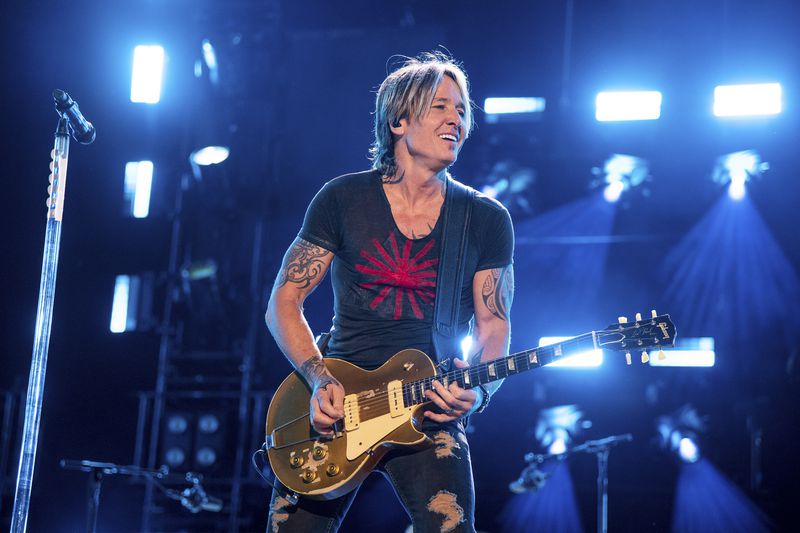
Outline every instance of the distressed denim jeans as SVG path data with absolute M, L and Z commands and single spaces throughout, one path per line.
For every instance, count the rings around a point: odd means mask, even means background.
M 379 464 L 376 471 L 384 475 L 391 484 L 411 520 L 414 533 L 425 533 L 474 532 L 474 489 L 468 442 L 461 421 L 441 424 L 425 419 L 422 429 L 433 441 L 433 445 L 414 451 L 394 450 L 388 453 Z M 334 500 L 320 501 L 300 498 L 297 505 L 292 505 L 274 489 L 271 497 L 267 533 L 320 532 L 333 532 L 338 530 L 357 493 L 357 489 Z

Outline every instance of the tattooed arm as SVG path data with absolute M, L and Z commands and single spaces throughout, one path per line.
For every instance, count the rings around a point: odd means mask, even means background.
M 506 267 L 481 271 L 476 274 L 473 281 L 473 294 L 475 309 L 475 323 L 472 348 L 468 359 L 471 364 L 488 361 L 503 356 L 507 356 L 509 352 L 510 332 L 510 311 L 513 299 L 514 287 L 513 264 Z M 503 381 L 495 381 L 484 386 L 493 394 L 501 385 Z
M 475 324 L 472 347 L 468 359 L 470 365 L 508 355 L 510 335 L 510 310 L 513 298 L 514 284 L 513 265 L 502 268 L 478 271 L 473 278 L 473 293 L 475 313 Z M 451 421 L 473 412 L 480 406 L 483 392 L 476 389 L 462 389 L 454 382 L 447 388 L 437 381 L 433 380 L 434 391 L 426 391 L 426 396 L 445 413 L 440 414 L 430 411 L 425 411 L 425 416 L 439 422 Z M 483 385 L 491 395 L 501 386 L 502 380 Z M 457 367 L 462 368 L 470 366 L 456 357 L 454 361 Z
M 310 411 L 312 423 L 315 429 L 322 434 L 330 434 L 332 424 L 343 417 L 343 405 L 344 391 L 340 383 L 328 372 L 303 313 L 303 304 L 306 298 L 323 279 L 333 258 L 332 252 L 297 237 L 287 251 L 272 290 L 265 318 L 268 327 L 280 348 L 292 364 L 307 382 L 312 391 Z

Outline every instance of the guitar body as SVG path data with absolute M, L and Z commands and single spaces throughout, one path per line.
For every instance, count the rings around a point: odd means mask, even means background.
M 333 437 L 319 435 L 311 426 L 309 418 L 310 389 L 296 371 L 288 376 L 279 387 L 270 403 L 266 423 L 269 462 L 278 480 L 292 492 L 314 499 L 333 499 L 349 492 L 357 487 L 392 447 L 413 447 L 429 445 L 429 439 L 418 429 L 426 403 L 408 406 L 403 405 L 401 394 L 398 406 L 396 390 L 398 383 L 415 381 L 434 376 L 436 368 L 430 358 L 421 351 L 408 349 L 397 353 L 378 369 L 368 371 L 339 359 L 325 359 L 325 363 L 331 373 L 342 383 L 346 393 L 344 427 Z

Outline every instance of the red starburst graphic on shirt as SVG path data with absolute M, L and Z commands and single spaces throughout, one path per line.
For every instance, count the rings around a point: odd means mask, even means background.
M 424 259 L 435 243 L 433 239 L 423 246 L 414 256 L 410 257 L 413 241 L 406 239 L 401 253 L 395 234 L 389 236 L 391 255 L 377 239 L 371 240 L 379 257 L 374 256 L 367 251 L 361 251 L 360 255 L 368 262 L 363 265 L 359 264 L 355 267 L 360 273 L 377 277 L 372 281 L 360 285 L 364 288 L 379 286 L 383 287 L 370 304 L 370 308 L 374 309 L 394 291 L 394 306 L 393 319 L 398 320 L 402 317 L 404 299 L 408 299 L 412 311 L 417 320 L 424 317 L 417 299 L 427 304 L 433 304 L 436 273 L 434 267 L 438 262 L 438 258 Z

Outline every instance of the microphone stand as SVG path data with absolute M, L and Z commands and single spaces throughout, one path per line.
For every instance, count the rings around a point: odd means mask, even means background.
M 168 468 L 164 466 L 157 470 L 147 469 L 132 465 L 127 466 L 104 462 L 99 462 L 88 460 L 72 460 L 62 459 L 59 464 L 63 469 L 82 471 L 90 474 L 87 493 L 87 514 L 86 533 L 95 533 L 96 529 L 102 483 L 106 475 L 118 474 L 145 478 L 161 490 L 170 498 L 179 502 L 193 513 L 203 510 L 217 511 L 221 509 L 221 501 L 216 508 L 210 500 L 217 500 L 209 498 L 200 484 L 202 476 L 189 471 L 186 475 L 170 474 Z M 192 484 L 191 489 L 187 489 L 183 492 L 165 487 L 162 482 L 175 483 L 188 482 Z
M 587 441 L 561 454 L 539 454 L 529 453 L 525 455 L 525 461 L 529 463 L 543 463 L 546 459 L 555 458 L 561 461 L 576 453 L 591 453 L 596 455 L 598 463 L 597 492 L 597 533 L 607 533 L 608 529 L 607 521 L 608 501 L 608 460 L 611 447 L 624 442 L 629 442 L 633 440 L 633 435 L 629 434 L 610 436 L 602 439 Z M 532 467 L 528 466 L 523 472 L 523 475 Z
M 26 529 L 41 416 L 43 392 L 48 353 L 60 242 L 69 148 L 68 118 L 62 114 L 58 122 L 52 156 L 49 196 L 47 200 L 47 218 L 43 260 L 35 329 L 31 368 L 29 378 L 17 483 L 10 532 L 15 533 L 23 533 Z

